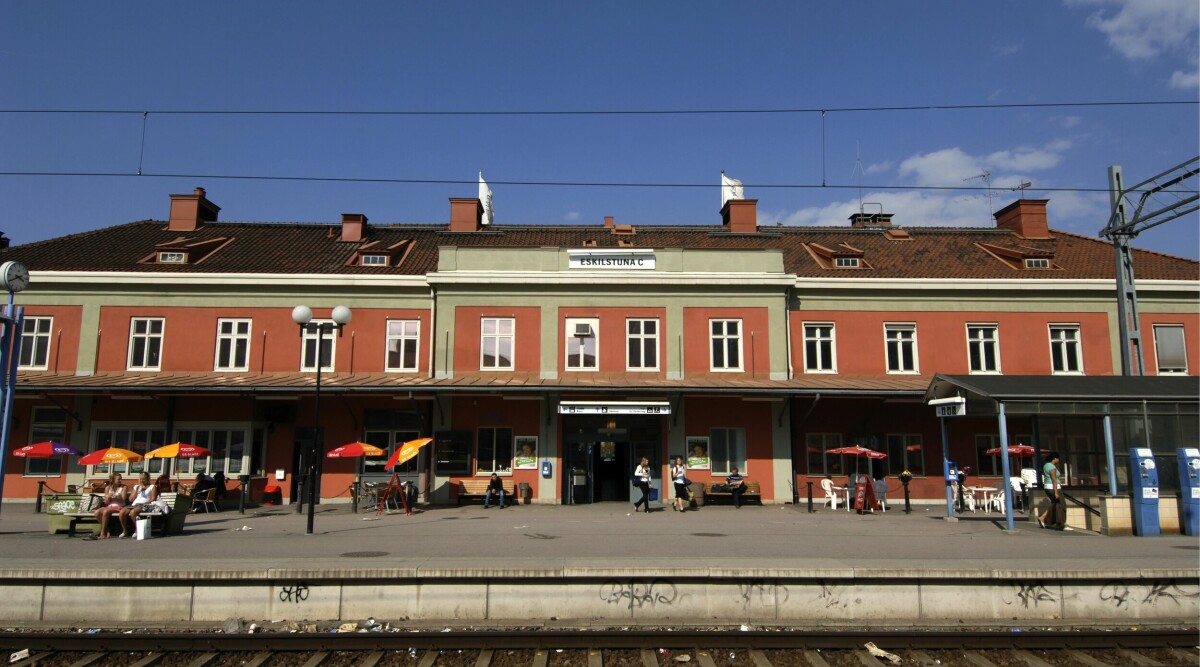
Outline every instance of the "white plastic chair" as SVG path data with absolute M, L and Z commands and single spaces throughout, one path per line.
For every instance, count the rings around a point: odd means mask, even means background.
M 820 484 L 825 494 L 823 506 L 826 505 L 830 505 L 832 509 L 836 510 L 837 508 L 838 497 L 833 488 L 834 485 L 831 479 L 826 478 L 821 480 Z
M 990 504 L 992 509 L 997 512 L 1004 512 L 1005 496 L 1005 490 L 1000 490 L 992 495 L 989 499 Z
M 874 487 L 875 495 L 882 511 L 887 512 L 887 484 L 885 480 L 875 480 Z
M 1023 479 L 1018 476 L 1012 476 L 1010 479 L 1010 486 L 1012 490 L 1013 498 L 1013 506 L 1017 507 L 1019 501 L 1021 501 L 1024 496 L 1024 492 L 1025 488 Z

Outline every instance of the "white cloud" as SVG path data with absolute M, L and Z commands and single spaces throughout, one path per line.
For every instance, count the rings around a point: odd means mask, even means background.
M 981 161 L 956 147 L 914 156 L 902 161 L 898 170 L 901 177 L 913 177 L 917 185 L 928 186 L 942 186 L 960 183 L 962 179 L 980 173 L 982 169 Z
M 935 186 L 970 189 L 869 191 L 863 194 L 862 201 L 882 204 L 884 211 L 895 215 L 894 224 L 908 226 L 994 227 L 991 209 L 997 210 L 1021 197 L 1015 190 L 1021 183 L 1033 181 L 1035 187 L 1026 193 L 1028 197 L 1037 197 L 1036 182 L 1029 173 L 1052 168 L 1060 164 L 1073 142 L 1059 138 L 1042 147 L 1020 147 L 992 152 L 984 156 L 974 156 L 957 147 L 916 155 L 902 161 L 898 169 L 900 177 L 912 181 L 915 186 Z M 1098 232 L 1107 220 L 1107 193 L 1050 192 L 1051 227 L 1090 236 Z M 844 201 L 792 211 L 761 211 L 760 218 L 762 225 L 817 226 L 845 226 L 850 215 L 859 211 L 859 200 L 857 196 Z M 992 202 L 990 206 L 985 183 L 980 179 L 964 181 L 982 173 L 985 168 L 991 171 Z M 866 206 L 867 210 L 877 210 L 876 206 Z
M 1194 34 L 1200 24 L 1200 4 L 1191 0 L 1091 0 L 1084 2 L 1068 0 L 1068 5 L 1102 5 L 1086 19 L 1086 25 L 1107 35 L 1109 45 L 1130 60 L 1149 60 L 1169 51 L 1186 52 L 1194 49 L 1195 41 Z M 1105 11 L 1111 8 L 1113 12 Z
M 1023 43 L 1018 42 L 1018 43 L 1004 45 L 1000 45 L 993 47 L 994 52 L 1001 56 L 1011 56 L 1020 52 L 1023 48 Z
M 568 211 L 564 216 L 564 220 L 568 222 L 575 222 L 581 219 L 581 214 L 576 211 Z
M 1182 70 L 1176 70 L 1172 75 L 1168 83 L 1169 87 L 1176 89 L 1193 91 L 1200 86 L 1200 52 L 1193 51 L 1189 64 L 1190 69 L 1186 71 Z
M 892 161 L 885 161 L 883 162 L 878 162 L 867 166 L 864 171 L 865 174 L 870 174 L 883 173 L 891 170 L 894 164 Z
M 1064 128 L 1072 128 L 1076 127 L 1081 124 L 1082 120 L 1081 116 L 1066 116 L 1060 121 L 1060 125 Z

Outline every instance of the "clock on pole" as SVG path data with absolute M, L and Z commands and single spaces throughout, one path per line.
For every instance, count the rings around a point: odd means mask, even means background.
M 29 280 L 29 272 L 26 266 L 22 263 L 18 261 L 7 261 L 0 265 L 0 286 L 6 291 L 10 293 L 15 293 L 23 290 L 28 286 Z

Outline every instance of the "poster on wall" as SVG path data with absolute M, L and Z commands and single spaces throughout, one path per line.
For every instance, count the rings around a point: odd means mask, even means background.
M 514 440 L 515 450 L 515 456 L 514 469 L 535 469 L 538 467 L 537 463 L 537 448 L 538 440 L 537 436 L 516 436 Z
M 708 449 L 709 443 L 709 438 L 702 436 L 686 437 L 687 463 L 688 469 L 710 469 L 709 451 Z

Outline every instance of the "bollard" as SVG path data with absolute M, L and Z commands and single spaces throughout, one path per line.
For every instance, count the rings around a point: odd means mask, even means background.
M 359 480 L 356 479 L 350 486 L 352 513 L 358 514 Z
M 250 475 L 239 475 L 240 489 L 241 491 L 239 501 L 239 513 L 244 514 L 245 512 L 245 508 L 249 495 L 249 486 Z
M 307 494 L 305 493 L 307 482 L 307 472 L 302 472 L 298 474 L 299 478 L 296 487 L 298 492 L 296 498 L 294 499 L 296 508 L 295 511 L 297 514 L 302 513 L 303 510 L 304 500 Z
M 813 484 L 810 480 L 807 483 L 807 509 L 808 513 L 815 513 L 813 502 Z
M 906 469 L 898 476 L 903 486 L 905 505 L 904 512 L 909 515 L 911 512 L 910 491 L 909 484 L 914 476 Z
M 42 512 L 42 508 L 43 494 L 45 485 L 44 481 L 39 480 L 37 494 L 35 502 L 35 514 L 38 514 Z

